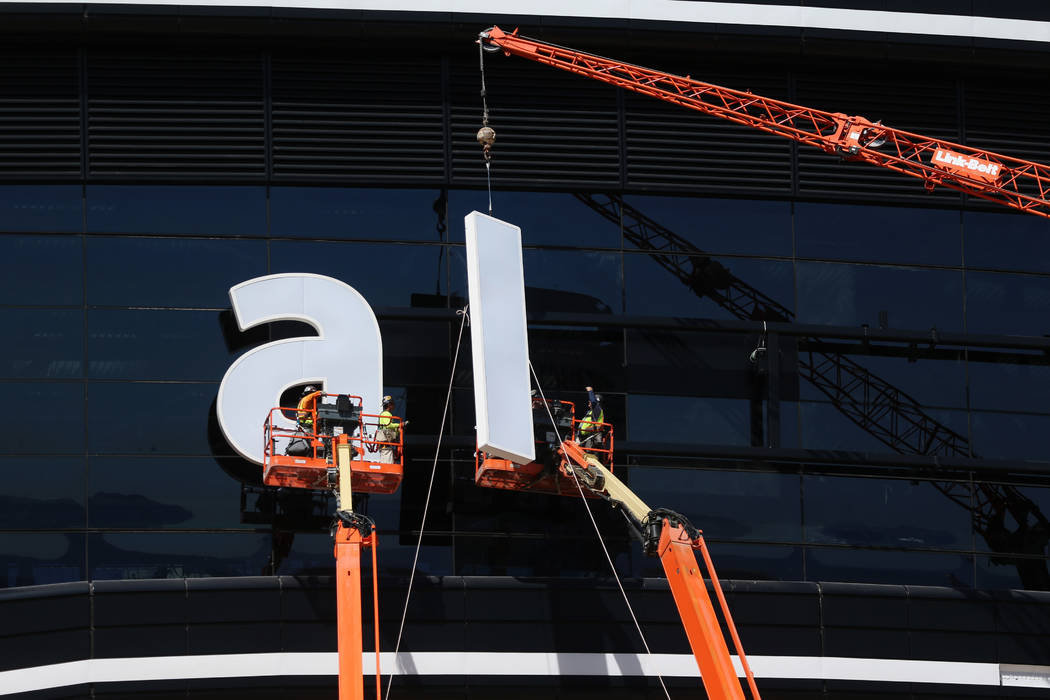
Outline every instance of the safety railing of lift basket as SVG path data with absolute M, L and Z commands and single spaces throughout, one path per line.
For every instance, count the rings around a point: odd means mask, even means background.
M 581 436 L 577 442 L 585 452 L 592 454 L 611 472 L 613 468 L 613 428 L 612 424 L 587 420 L 573 419 L 573 436 Z M 580 430 L 582 424 L 587 424 L 587 436 L 582 438 Z
M 291 407 L 276 407 L 271 409 L 264 423 L 264 465 L 270 464 L 273 456 L 277 453 L 278 441 L 288 441 L 284 445 L 285 452 L 296 440 L 303 440 L 309 449 L 301 456 L 312 459 L 319 459 L 318 450 L 324 447 L 322 436 L 318 435 L 313 429 L 307 430 L 299 418 L 308 411 L 301 411 L 297 408 Z M 295 418 L 295 427 L 283 427 L 275 424 L 274 418 L 275 413 L 283 417 L 292 414 Z M 312 426 L 317 426 L 316 410 L 309 411 Z
M 362 422 L 362 430 L 359 435 L 350 437 L 350 441 L 360 459 L 367 461 L 380 463 L 400 463 L 403 452 L 404 432 L 400 416 L 390 416 L 390 423 L 397 423 L 400 427 L 397 431 L 395 440 L 379 440 L 379 431 L 384 428 L 380 423 L 380 419 L 384 417 L 377 414 L 361 414 Z M 387 462 L 381 460 L 389 454 L 391 461 Z M 381 459 L 372 459 L 377 452 Z M 384 449 L 390 449 L 390 453 L 384 453 Z

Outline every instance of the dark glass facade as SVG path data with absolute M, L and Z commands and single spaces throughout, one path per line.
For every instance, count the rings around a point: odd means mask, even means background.
M 616 470 L 651 506 L 675 508 L 703 528 L 723 578 L 939 585 L 966 588 L 1048 588 L 1047 516 L 1050 361 L 1010 339 L 1046 335 L 1050 308 L 1050 229 L 1045 219 L 983 208 L 951 196 L 926 198 L 866 170 L 842 164 L 825 188 L 816 185 L 824 164 L 735 127 L 724 133 L 699 121 L 697 138 L 720 138 L 733 167 L 721 178 L 682 158 L 665 172 L 645 168 L 668 149 L 645 130 L 696 119 L 510 62 L 498 69 L 491 101 L 506 111 L 494 167 L 493 215 L 522 226 L 528 304 L 532 358 L 546 394 L 579 402 L 588 384 L 600 390 L 617 439 Z M 270 272 L 311 272 L 333 276 L 358 289 L 377 311 L 384 339 L 384 383 L 411 422 L 402 490 L 363 504 L 382 532 L 379 565 L 388 574 L 410 570 L 460 325 L 454 314 L 466 297 L 463 216 L 488 207 L 483 168 L 472 138 L 479 118 L 474 57 L 435 44 L 402 66 L 354 55 L 353 65 L 328 60 L 323 46 L 304 58 L 267 46 L 259 53 L 231 49 L 207 66 L 211 82 L 182 82 L 196 68 L 172 47 L 139 59 L 82 48 L 77 61 L 56 53 L 38 69 L 83 79 L 54 87 L 84 97 L 84 170 L 4 175 L 0 188 L 0 411 L 7 434 L 0 444 L 0 586 L 82 580 L 327 573 L 334 567 L 326 524 L 333 506 L 324 496 L 264 490 L 258 468 L 237 457 L 221 436 L 214 413 L 219 380 L 238 355 L 273 339 L 313 333 L 303 324 L 278 324 L 240 334 L 229 310 L 229 287 Z M 425 574 L 591 577 L 608 573 L 587 515 L 575 499 L 481 490 L 473 484 L 473 401 L 466 340 L 454 379 L 446 446 L 440 454 L 419 568 Z M 812 353 L 848 358 L 923 409 L 927 430 L 947 430 L 957 438 L 947 452 L 894 447 L 821 387 Z M 153 124 L 194 157 L 180 160 L 154 144 L 133 152 L 107 117 L 107 104 L 134 108 L 188 94 L 213 107 L 211 134 Z M 613 513 L 595 508 L 621 575 L 659 575 Z M 681 241 L 677 273 L 639 240 L 632 212 L 640 212 Z M 847 333 L 865 328 L 884 333 L 982 336 L 987 343 L 852 342 Z M 813 62 L 759 80 L 778 97 L 790 86 L 827 96 Z M 778 330 L 776 383 L 771 381 L 761 320 L 817 327 L 817 331 Z M 726 301 L 728 288 L 759 292 L 766 312 L 748 315 Z M 237 136 L 221 132 L 231 104 L 260 109 Z M 400 139 L 392 143 L 378 104 L 399 114 Z M 611 219 L 591 206 L 599 191 L 621 204 Z M 346 142 L 312 145 L 333 127 L 351 129 Z M 396 76 L 412 85 L 402 92 L 363 76 Z M 531 85 L 536 99 L 515 96 L 515 79 Z M 543 130 L 554 117 L 565 117 L 566 133 Z M 992 78 L 979 75 L 963 87 L 984 88 Z M 939 472 L 931 455 L 957 460 Z M 649 54 L 648 64 L 682 60 Z M 745 78 L 766 71 L 743 63 Z

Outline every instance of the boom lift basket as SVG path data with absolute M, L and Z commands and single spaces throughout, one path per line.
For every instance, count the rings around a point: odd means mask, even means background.
M 576 440 L 580 433 L 581 420 L 575 419 L 575 408 L 572 402 L 549 400 L 533 397 L 532 402 L 536 448 L 536 461 L 522 465 L 476 450 L 475 484 L 483 487 L 571 496 L 577 496 L 579 492 L 569 462 L 562 453 L 559 438 Z M 611 472 L 613 471 L 613 426 L 607 423 L 592 423 L 588 421 L 588 436 L 577 443 L 588 456 L 588 460 L 595 459 Z M 552 414 L 558 427 L 557 433 L 551 426 L 550 418 Z M 583 492 L 588 497 L 598 497 L 588 489 Z
M 344 435 L 351 448 L 351 487 L 354 492 L 390 494 L 398 490 L 403 474 L 403 431 L 398 430 L 395 439 L 384 439 L 379 415 L 362 413 L 362 398 L 355 396 L 321 393 L 311 411 L 300 411 L 296 408 L 278 407 L 271 409 L 264 424 L 264 448 L 263 483 L 269 486 L 330 490 L 338 487 L 338 472 L 335 461 L 335 445 Z M 294 417 L 296 427 L 286 427 L 280 417 Z M 391 422 L 401 423 L 399 417 L 390 417 Z

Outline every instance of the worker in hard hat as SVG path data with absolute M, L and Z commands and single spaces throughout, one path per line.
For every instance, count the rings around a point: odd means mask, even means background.
M 316 404 L 323 392 L 313 385 L 308 385 L 303 390 L 302 395 L 297 407 L 296 417 L 299 427 L 307 432 L 313 432 L 314 424 L 314 412 L 316 408 Z
M 602 448 L 603 438 L 600 424 L 604 423 L 604 415 L 602 407 L 602 397 L 594 392 L 593 387 L 587 385 L 588 399 L 588 410 L 578 424 L 578 432 L 577 439 L 581 446 L 587 448 Z
M 401 435 L 402 422 L 395 420 L 393 412 L 397 406 L 391 396 L 385 395 L 382 401 L 382 411 L 379 416 L 375 440 L 382 443 L 379 447 L 379 463 L 394 463 L 398 458 L 398 445 Z M 404 421 L 404 426 L 409 422 Z

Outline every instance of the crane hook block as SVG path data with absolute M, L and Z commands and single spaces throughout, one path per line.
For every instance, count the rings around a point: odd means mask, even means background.
M 483 126 L 477 133 L 477 141 L 487 150 L 495 143 L 495 130 L 488 126 Z

